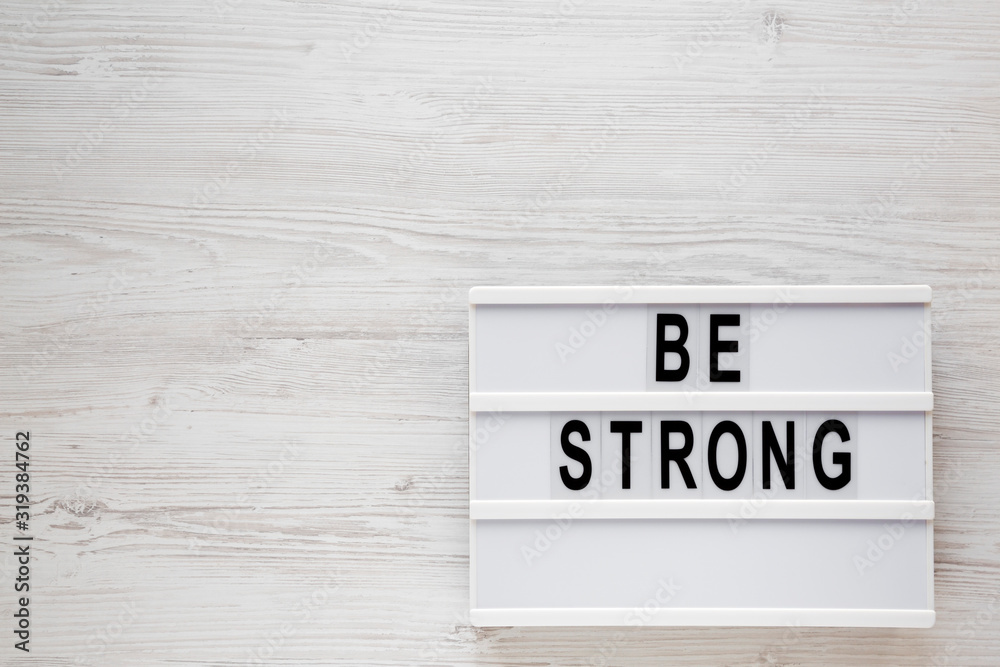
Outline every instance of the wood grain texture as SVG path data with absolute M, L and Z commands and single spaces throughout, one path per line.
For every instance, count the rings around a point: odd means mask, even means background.
M 32 431 L 35 542 L 32 665 L 467 664 L 495 665 L 996 664 L 1000 657 L 1000 412 L 995 401 L 1000 385 L 1000 4 L 989 2 L 630 1 L 570 0 L 471 2 L 214 0 L 118 3 L 9 0 L 0 11 L 0 424 L 7 454 L 16 429 Z M 935 288 L 934 341 L 937 626 L 930 631 L 823 629 L 474 629 L 468 624 L 467 288 L 482 284 L 632 284 L 919 283 Z M 13 558 L 0 556 L 0 664 L 26 664 L 9 646 Z M 2 482 L 4 541 L 12 534 L 10 484 Z

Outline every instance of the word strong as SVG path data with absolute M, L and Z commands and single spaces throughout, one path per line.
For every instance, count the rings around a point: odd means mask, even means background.
M 777 418 L 766 413 L 734 414 L 722 417 L 706 413 L 702 416 L 679 416 L 662 413 L 632 414 L 627 420 L 603 414 L 553 415 L 553 464 L 557 467 L 558 497 L 574 491 L 588 497 L 620 497 L 697 496 L 702 486 L 709 487 L 707 496 L 750 490 L 749 479 L 758 471 L 756 488 L 763 491 L 795 493 L 808 485 L 811 495 L 827 496 L 829 492 L 840 492 L 845 498 L 854 495 L 853 481 L 857 459 L 857 414 L 845 414 L 833 417 L 807 413 L 789 418 Z M 653 438 L 645 437 L 651 424 L 656 432 Z

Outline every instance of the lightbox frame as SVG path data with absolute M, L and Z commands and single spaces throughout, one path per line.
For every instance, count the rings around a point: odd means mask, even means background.
M 641 611 L 649 626 L 714 626 L 765 627 L 776 626 L 929 628 L 935 624 L 934 595 L 933 407 L 931 333 L 931 287 L 914 285 L 864 286 L 555 286 L 473 287 L 469 293 L 469 368 L 470 620 L 474 626 L 622 626 Z M 545 500 L 477 500 L 475 484 L 476 474 L 475 418 L 478 411 L 536 412 L 622 410 L 650 411 L 679 409 L 694 411 L 792 410 L 902 411 L 925 412 L 925 500 L 769 500 L 751 520 L 808 518 L 821 519 L 893 520 L 916 516 L 926 524 L 927 556 L 927 609 L 749 608 L 687 608 L 663 607 L 653 610 L 634 608 L 477 608 L 477 522 L 481 520 L 557 518 L 572 502 L 583 509 L 580 519 L 689 518 L 724 519 L 741 506 L 744 499 Z M 789 293 L 794 294 L 794 304 L 924 304 L 924 392 L 702 392 L 682 396 L 667 392 L 476 392 L 476 307 L 480 305 L 667 304 L 767 304 L 779 302 Z

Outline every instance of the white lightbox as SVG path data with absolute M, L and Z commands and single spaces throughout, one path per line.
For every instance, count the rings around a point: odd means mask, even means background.
M 475 625 L 728 625 L 929 627 L 934 624 L 930 309 L 931 289 L 924 286 L 789 287 L 477 287 L 470 291 L 470 560 L 471 618 Z

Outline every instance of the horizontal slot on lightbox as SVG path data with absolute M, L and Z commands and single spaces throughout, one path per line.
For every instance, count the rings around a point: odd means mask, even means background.
M 813 627 L 872 627 L 929 628 L 934 625 L 936 613 L 932 610 L 912 609 L 810 609 L 732 608 L 677 608 L 661 607 L 656 609 L 636 608 L 518 608 L 472 609 L 470 614 L 473 625 L 481 627 L 516 626 L 702 626 Z
M 576 411 L 863 411 L 893 412 L 914 411 L 924 412 L 933 410 L 933 393 L 929 392 L 667 392 L 650 391 L 646 392 L 469 392 L 469 408 L 471 412 L 553 412 Z
M 877 286 L 620 286 L 616 287 L 598 286 L 529 286 L 513 287 L 485 286 L 471 288 L 469 295 L 470 304 L 574 304 L 633 303 L 646 304 L 667 303 L 672 304 L 695 303 L 759 303 L 768 304 L 774 302 L 808 304 L 869 303 L 930 303 L 933 292 L 929 286 Z
M 541 519 L 564 520 L 591 519 L 727 519 L 731 520 L 774 519 L 873 520 L 896 521 L 921 521 L 934 520 L 934 501 L 888 500 L 776 500 L 756 498 L 737 499 L 547 500 L 471 500 L 470 505 L 470 518 L 474 520 L 537 520 Z

